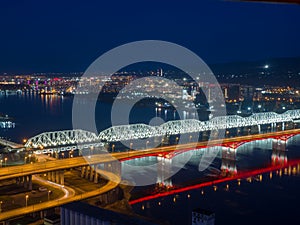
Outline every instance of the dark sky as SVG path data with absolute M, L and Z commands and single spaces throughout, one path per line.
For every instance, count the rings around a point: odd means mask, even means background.
M 215 0 L 142 0 L 137 1 L 123 0 L 98 1 L 34 0 L 0 0 L 0 72 L 9 72 L 84 71 L 89 64 L 104 52 L 121 44 L 137 40 L 154 39 L 169 41 L 182 45 L 195 52 L 208 63 L 251 60 L 280 57 L 300 56 L 300 5 L 294 5 L 227 2 Z

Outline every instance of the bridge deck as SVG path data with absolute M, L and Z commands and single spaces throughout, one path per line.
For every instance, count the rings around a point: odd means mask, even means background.
M 24 145 L 16 143 L 3 139 L 0 138 L 0 145 L 7 146 L 13 148 L 23 148 L 24 146 Z
M 140 157 L 152 155 L 156 155 L 179 151 L 183 151 L 198 148 L 203 148 L 207 147 L 208 143 L 207 141 L 203 142 L 195 143 L 190 143 L 179 145 L 162 147 L 151 149 L 137 151 L 132 151 L 116 153 L 109 154 L 107 153 L 95 155 L 88 157 L 78 157 L 38 163 L 9 167 L 4 168 L 0 168 L 0 180 L 10 179 L 22 176 L 43 173 L 56 170 L 60 170 L 84 166 L 105 163 L 114 161 L 118 160 L 122 161 Z M 214 146 L 222 144 L 227 144 L 235 142 L 241 142 L 259 140 L 278 137 L 283 136 L 290 134 L 300 134 L 300 129 L 296 129 L 292 130 L 282 131 L 278 132 L 244 136 L 231 138 L 227 138 L 222 140 L 215 140 L 209 142 L 209 146 Z

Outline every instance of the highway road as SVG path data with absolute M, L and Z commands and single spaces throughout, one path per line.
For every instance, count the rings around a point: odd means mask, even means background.
M 4 146 L 7 146 L 13 148 L 24 148 L 24 145 L 12 142 L 4 139 L 0 138 L 0 144 Z
M 211 146 L 229 143 L 258 140 L 270 138 L 279 137 L 285 135 L 296 134 L 300 134 L 300 129 L 295 129 L 293 130 L 281 131 L 277 132 L 244 136 L 230 138 L 226 138 L 222 140 L 213 140 L 208 143 L 207 141 L 195 143 L 189 143 L 185 144 L 154 148 L 150 149 L 130 151 L 125 152 L 111 153 L 106 153 L 89 156 L 81 157 L 77 157 L 45 162 L 39 162 L 31 164 L 21 165 L 17 166 L 0 168 L 0 180 L 10 179 L 22 176 L 29 175 L 44 173 L 51 171 L 60 170 L 84 166 L 95 164 L 99 164 L 103 163 L 112 162 L 118 160 L 122 161 L 128 159 L 141 157 L 149 155 L 158 155 L 162 153 L 168 153 L 176 151 L 181 151 L 187 149 L 199 148 L 203 148 L 207 146 Z
M 117 160 L 123 160 L 150 155 L 157 155 L 163 153 L 168 153 L 176 151 L 180 151 L 191 148 L 203 148 L 207 146 L 209 142 L 190 143 L 156 148 L 137 151 L 131 151 L 118 153 L 93 155 L 89 157 L 79 157 L 43 162 L 3 168 L 0 168 L 0 180 L 10 179 L 26 175 L 33 175 L 48 172 L 50 171 L 66 169 L 94 164 L 110 162 Z M 0 221 L 42 210 L 58 206 L 75 201 L 82 200 L 102 194 L 117 187 L 121 180 L 119 176 L 110 172 L 98 169 L 97 172 L 109 181 L 103 187 L 93 191 L 80 194 L 81 195 L 75 195 L 72 189 L 68 187 L 62 186 L 61 187 L 65 194 L 62 198 L 30 206 L 4 212 L 0 213 Z M 293 134 L 300 134 L 300 129 L 295 129 L 293 130 L 283 131 L 270 133 L 245 136 L 210 141 L 209 146 L 217 145 L 221 144 L 265 139 L 270 138 Z M 43 182 L 49 182 L 48 180 Z
M 83 200 L 89 198 L 94 197 L 107 192 L 117 187 L 121 180 L 119 176 L 114 174 L 113 173 L 101 170 L 97 170 L 98 173 L 102 176 L 108 180 L 108 182 L 102 187 L 98 189 L 88 192 L 77 195 L 74 194 L 71 188 L 65 187 L 66 186 L 61 186 L 62 190 L 66 193 L 65 194 L 62 198 L 41 203 L 32 205 L 29 206 L 3 212 L 0 213 L 0 221 L 4 221 L 12 218 L 17 217 L 38 211 L 44 210 L 46 209 L 55 207 L 72 202 L 77 201 Z

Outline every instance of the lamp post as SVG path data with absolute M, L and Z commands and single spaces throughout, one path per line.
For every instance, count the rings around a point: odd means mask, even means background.
M 227 138 L 230 132 L 228 129 L 226 132 L 226 133 Z
M 89 155 L 92 155 L 93 154 L 94 146 L 91 146 L 89 150 Z
M 0 201 L 0 214 L 2 211 L 2 205 L 3 201 Z
M 7 157 L 5 157 L 4 161 L 5 159 L 5 168 L 7 165 Z
M 26 204 L 26 208 L 28 205 L 28 201 L 29 195 L 27 195 L 25 196 Z
M 1 167 L 2 169 L 3 162 L 2 158 L 1 161 Z
M 50 199 L 50 195 L 51 191 L 49 189 L 48 191 L 48 202 Z
M 146 150 L 148 147 L 149 141 L 146 141 Z
M 113 143 L 112 148 L 112 152 L 114 152 L 115 145 Z

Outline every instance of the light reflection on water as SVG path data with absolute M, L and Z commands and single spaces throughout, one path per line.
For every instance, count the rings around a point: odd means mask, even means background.
M 260 177 L 232 181 L 222 184 L 194 190 L 147 201 L 132 206 L 135 212 L 154 218 L 159 218 L 176 225 L 189 224 L 192 209 L 199 208 L 212 209 L 216 214 L 217 224 L 300 224 L 298 213 L 299 187 L 300 182 L 299 175 L 288 169 L 272 173 L 264 174 Z M 20 95 L 16 96 L 0 97 L 1 112 L 15 118 L 17 127 L 13 130 L 9 130 L 3 133 L 17 142 L 45 131 L 72 129 L 72 98 L 65 98 L 54 96 Z M 289 140 L 288 151 L 274 151 L 269 141 L 251 143 L 241 146 L 237 153 L 235 162 L 222 159 L 221 152 L 210 167 L 202 173 L 198 171 L 199 158 L 201 157 L 201 152 L 195 152 L 189 163 L 174 176 L 170 179 L 173 186 L 180 187 L 199 183 L 207 179 L 214 179 L 222 173 L 222 166 L 229 169 L 235 168 L 237 172 L 259 168 L 272 164 L 272 159 L 286 159 L 291 160 L 300 158 L 300 145 L 299 136 Z M 96 118 L 98 129 L 102 130 L 110 126 L 110 103 L 101 103 L 96 110 L 97 114 Z M 145 113 L 144 109 L 138 109 L 131 122 L 148 122 L 155 114 L 155 110 L 151 109 Z M 133 195 L 144 194 L 154 187 L 142 187 L 134 190 Z M 175 112 L 164 112 L 160 115 L 166 120 L 176 118 Z M 151 164 L 156 163 L 156 158 L 152 158 L 142 162 Z M 88 101 L 82 100 L 83 108 L 89 105 Z M 142 161 L 136 160 L 128 163 L 137 164 Z
M 191 224 L 191 211 L 196 208 L 200 208 L 212 210 L 216 213 L 216 224 L 300 224 L 300 220 L 297 213 L 300 196 L 299 188 L 300 182 L 300 164 L 272 172 L 260 173 L 252 177 L 241 179 L 235 179 L 215 185 L 210 185 L 197 189 L 169 195 L 137 203 L 132 205 L 134 211 L 139 214 L 168 222 L 173 225 Z M 300 160 L 300 144 L 299 135 L 290 140 L 285 151 L 277 151 L 267 142 L 246 145 L 237 150 L 236 161 L 231 166 L 236 168 L 238 172 L 257 170 L 281 163 L 287 163 L 296 159 Z M 207 182 L 207 179 L 214 179 L 219 178 L 222 173 L 222 163 L 224 163 L 220 153 L 218 158 L 214 162 L 204 173 L 198 171 L 199 155 L 195 154 L 187 165 L 174 176 L 172 178 L 172 182 L 174 189 Z M 134 189 L 132 196 L 137 198 L 152 195 L 160 191 L 154 187 L 140 187 Z M 161 188 L 162 193 L 166 193 Z

